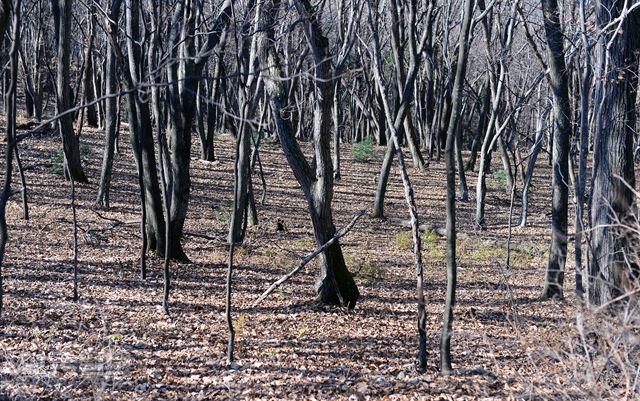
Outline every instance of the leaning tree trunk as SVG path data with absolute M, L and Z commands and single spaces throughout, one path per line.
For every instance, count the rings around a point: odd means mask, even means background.
M 335 235 L 331 204 L 333 193 L 333 169 L 330 150 L 331 138 L 331 108 L 333 100 L 333 87 L 331 69 L 331 58 L 327 57 L 328 40 L 324 37 L 308 2 L 304 0 L 295 3 L 302 18 L 306 36 L 314 55 L 316 84 L 318 88 L 318 100 L 314 113 L 314 141 L 315 171 L 303 154 L 295 138 L 295 132 L 290 119 L 284 119 L 282 112 L 286 104 L 286 93 L 280 73 L 280 60 L 274 48 L 264 43 L 272 40 L 275 34 L 273 26 L 280 4 L 280 0 L 264 0 L 264 10 L 259 19 L 259 41 L 256 49 L 260 49 L 260 68 L 265 71 L 264 86 L 269 97 L 278 136 L 282 149 L 292 170 L 306 197 L 317 244 L 321 246 Z M 351 308 L 355 307 L 359 294 L 356 284 L 346 266 L 340 245 L 337 241 L 327 249 L 319 259 L 320 274 L 316 287 L 318 299 L 325 303 L 341 303 Z
M 625 263 L 626 257 L 638 249 L 629 249 L 625 239 L 624 225 L 634 212 L 632 189 L 635 185 L 633 158 L 633 138 L 636 121 L 635 101 L 638 81 L 638 57 L 633 53 L 639 49 L 640 29 L 640 14 L 636 10 L 633 15 L 622 16 L 622 21 L 602 34 L 598 41 L 598 83 L 596 97 L 596 116 L 594 146 L 594 159 L 590 201 L 591 257 L 589 269 L 589 301 L 595 304 L 603 304 L 615 298 L 628 289 L 626 283 L 638 275 L 638 266 Z M 602 28 L 621 15 L 621 11 L 627 2 L 623 0 L 601 0 L 597 6 L 598 26 Z

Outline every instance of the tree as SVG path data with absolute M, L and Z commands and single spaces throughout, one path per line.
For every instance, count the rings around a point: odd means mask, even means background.
M 635 100 L 637 95 L 638 73 L 638 58 L 636 53 L 640 48 L 640 16 L 638 11 L 628 12 L 628 3 L 623 0 L 600 0 L 596 7 L 598 27 L 602 30 L 597 45 L 597 83 L 595 100 L 596 114 L 594 133 L 594 151 L 591 190 L 589 199 L 592 258 L 590 258 L 588 287 L 589 301 L 596 304 L 603 304 L 624 293 L 626 289 L 625 283 L 637 275 L 637 266 L 626 264 L 625 255 L 632 251 L 626 243 L 623 226 L 634 211 L 634 196 L 635 176 L 633 162 L 633 139 L 636 122 Z
M 553 113 L 554 129 L 552 163 L 553 167 L 552 224 L 552 234 L 548 264 L 543 292 L 543 298 L 561 298 L 563 294 L 563 284 L 567 250 L 568 193 L 569 171 L 568 167 L 569 145 L 569 140 L 571 132 L 571 111 L 568 88 L 568 76 L 565 62 L 564 41 L 560 20 L 557 0 L 542 0 L 542 5 L 544 24 L 547 40 L 547 47 L 550 85 L 553 95 Z
M 145 251 L 155 251 L 162 256 L 165 251 L 165 225 L 162 208 L 161 191 L 159 184 L 156 162 L 149 102 L 142 98 L 142 92 L 138 90 L 143 82 L 145 74 L 143 67 L 140 26 L 140 0 L 125 0 L 126 38 L 127 57 L 121 54 L 120 59 L 125 65 L 123 76 L 127 89 L 127 107 L 130 132 L 130 138 L 138 171 L 141 202 L 143 209 L 143 219 Z M 117 37 L 113 34 L 112 39 L 115 45 Z M 119 6 L 115 2 L 112 6 Z
M 110 186 L 115 146 L 116 136 L 118 131 L 119 113 L 120 109 L 118 104 L 120 99 L 118 93 L 117 62 L 116 50 L 114 48 L 118 43 L 118 38 L 117 31 L 120 12 L 120 6 L 123 0 L 112 0 L 108 9 L 109 21 L 107 28 L 107 32 L 108 38 L 106 48 L 105 94 L 107 98 L 105 101 L 105 143 L 103 153 L 103 159 L 98 193 L 96 203 L 104 207 L 109 207 L 110 193 Z
M 170 61 L 166 65 L 167 79 L 168 123 L 167 132 L 169 151 L 170 169 L 167 173 L 169 184 L 170 201 L 169 228 L 171 235 L 169 247 L 171 255 L 179 259 L 189 260 L 182 249 L 181 240 L 188 207 L 190 188 L 191 130 L 196 108 L 196 97 L 198 84 L 207 61 L 220 39 L 231 17 L 232 0 L 225 0 L 222 5 L 200 48 L 195 47 L 196 23 L 196 6 L 193 0 L 185 0 L 177 3 L 171 21 L 168 45 Z
M 18 79 L 18 55 L 20 32 L 20 18 L 21 0 L 16 0 L 12 7 L 8 0 L 0 0 L 0 39 L 4 40 L 4 35 L 8 25 L 10 15 L 13 14 L 12 27 L 12 43 L 10 51 L 10 85 L 6 94 L 8 98 L 7 107 L 6 149 L 4 182 L 0 194 L 0 314 L 1 316 L 3 305 L 2 265 L 4 260 L 6 245 L 8 238 L 8 231 L 6 219 L 6 206 L 11 193 L 12 171 L 12 163 L 16 141 L 16 90 Z
M 416 24 L 409 22 L 407 24 L 408 33 L 408 37 L 411 38 L 407 43 L 412 47 L 409 53 L 409 65 L 405 74 L 401 75 L 405 82 L 401 80 L 397 82 L 398 90 L 400 92 L 398 104 L 394 114 L 395 116 L 394 125 L 396 132 L 400 133 L 403 126 L 407 129 L 409 133 L 413 130 L 407 122 L 407 116 L 410 110 L 410 104 L 414 96 L 415 82 L 422 58 L 421 57 L 428 41 L 430 40 L 430 29 L 425 28 L 421 36 L 419 36 L 416 28 Z M 389 141 L 382 165 L 380 174 L 377 183 L 377 190 L 374 197 L 374 204 L 372 214 L 373 217 L 384 217 L 384 202 L 387 184 L 395 151 L 393 142 Z M 433 6 L 428 6 L 425 20 L 430 21 L 433 10 Z M 414 153 L 414 163 L 417 167 L 421 168 L 419 153 Z M 396 62 L 404 65 L 399 55 Z M 412 7 L 405 7 L 406 11 Z M 412 18 L 410 15 L 403 18 Z M 378 91 L 382 92 L 379 87 Z
M 466 71 L 470 41 L 470 34 L 474 0 L 465 0 L 463 12 L 463 21 L 459 41 L 457 65 L 451 100 L 452 110 L 448 126 L 445 150 L 445 159 L 447 183 L 447 201 L 446 205 L 447 215 L 446 223 L 447 241 L 447 288 L 444 319 L 440 348 L 441 362 L 440 366 L 443 373 L 450 373 L 452 370 L 450 344 L 457 280 L 456 257 L 456 233 L 455 186 L 455 168 L 454 149 L 458 127 L 461 123 L 462 92 Z M 458 165 L 462 170 L 462 162 Z
M 58 123 L 59 131 L 62 139 L 65 164 L 69 165 L 65 170 L 75 181 L 83 183 L 87 181 L 80 159 L 79 142 L 73 128 L 73 113 L 69 112 L 71 108 L 71 88 L 69 84 L 70 70 L 70 53 L 71 27 L 73 0 L 51 0 L 56 32 L 57 48 L 57 73 L 56 77 L 57 89 L 57 95 L 56 110 L 60 115 Z
M 306 0 L 296 1 L 296 7 L 304 23 L 304 33 L 313 56 L 314 66 L 314 77 L 317 88 L 317 102 L 314 112 L 313 137 L 315 167 L 311 166 L 302 152 L 295 138 L 295 133 L 290 120 L 283 118 L 283 109 L 286 105 L 287 97 L 284 88 L 280 58 L 272 47 L 266 43 L 274 38 L 274 27 L 280 4 L 280 0 L 265 0 L 264 13 L 261 17 L 258 43 L 260 66 L 265 73 L 263 77 L 266 92 L 269 96 L 277 133 L 282 149 L 293 172 L 306 198 L 317 245 L 320 246 L 332 239 L 336 231 L 333 219 L 331 203 L 333 196 L 333 169 L 330 150 L 331 136 L 331 113 L 334 86 L 332 80 L 331 58 L 328 52 L 328 42 L 310 5 Z M 318 300 L 324 303 L 335 304 L 340 303 L 354 309 L 359 296 L 359 292 L 351 274 L 347 269 L 339 242 L 337 240 L 320 255 L 319 262 L 320 272 L 316 287 Z

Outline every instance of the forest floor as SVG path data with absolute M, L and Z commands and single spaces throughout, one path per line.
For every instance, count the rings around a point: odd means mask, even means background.
M 455 375 L 440 375 L 438 352 L 446 284 L 444 226 L 445 179 L 443 162 L 432 162 L 424 172 L 411 171 L 421 222 L 434 229 L 423 234 L 426 293 L 428 300 L 428 372 L 417 375 L 414 366 L 417 344 L 415 282 L 410 232 L 401 222 L 408 219 L 400 179 L 394 167 L 387 197 L 385 221 L 364 216 L 341 242 L 349 268 L 354 273 L 362 295 L 354 311 L 314 303 L 315 262 L 256 307 L 251 304 L 269 284 L 294 267 L 301 258 L 315 247 L 305 201 L 277 143 L 267 141 L 260 151 L 267 185 L 266 203 L 258 206 L 260 225 L 248 228 L 245 244 L 236 251 L 232 318 L 237 332 L 237 364 L 230 370 L 225 363 L 227 332 L 224 316 L 224 296 L 227 222 L 232 202 L 234 139 L 226 134 L 216 140 L 218 163 L 199 162 L 194 151 L 192 162 L 192 191 L 185 231 L 209 235 L 213 240 L 186 235 L 183 244 L 192 264 L 174 264 L 169 317 L 162 310 L 162 259 L 149 256 L 149 278 L 141 281 L 138 269 L 140 212 L 136 173 L 125 129 L 115 163 L 109 211 L 94 206 L 102 156 L 103 134 L 86 128 L 81 137 L 83 157 L 90 184 L 76 186 L 79 229 L 80 301 L 72 302 L 72 220 L 69 183 L 51 171 L 59 165 L 60 137 L 54 132 L 30 136 L 19 144 L 28 186 L 30 220 L 23 220 L 19 193 L 14 195 L 8 206 L 9 241 L 3 271 L 5 302 L 0 322 L 0 399 L 340 399 L 477 399 L 553 399 L 589 396 L 579 362 L 571 359 L 576 313 L 572 271 L 567 271 L 565 300 L 540 302 L 550 231 L 550 167 L 542 154 L 533 183 L 528 227 L 512 229 L 510 269 L 506 269 L 509 205 L 510 198 L 500 173 L 489 176 L 486 206 L 487 230 L 473 229 L 476 174 L 467 173 L 471 201 L 458 204 L 458 289 L 452 348 Z M 367 160 L 354 160 L 350 145 L 343 144 L 342 180 L 336 183 L 333 205 L 337 228 L 344 226 L 360 208 L 370 211 L 383 150 L 377 147 Z M 262 194 L 258 179 L 253 180 L 257 199 Z M 519 209 L 517 200 L 513 221 L 517 225 Z M 278 220 L 284 223 L 285 231 L 276 230 Z M 14 189 L 20 190 L 20 181 L 14 178 Z

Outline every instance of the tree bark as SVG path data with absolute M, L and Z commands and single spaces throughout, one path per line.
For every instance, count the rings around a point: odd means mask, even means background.
M 553 95 L 553 116 L 554 120 L 552 198 L 552 231 L 549 258 L 542 298 L 563 298 L 563 289 L 564 273 L 567 251 L 568 193 L 569 172 L 568 167 L 569 143 L 571 128 L 571 111 L 568 87 L 568 76 L 565 64 L 564 40 L 561 26 L 557 0 L 542 0 L 544 27 L 546 34 L 549 71 L 549 80 Z
M 456 236 L 455 181 L 455 157 L 454 150 L 458 125 L 461 125 L 462 95 L 463 84 L 464 84 L 470 44 L 469 40 L 473 10 L 474 0 L 465 0 L 463 15 L 463 21 L 459 41 L 459 49 L 454 84 L 452 89 L 451 106 L 451 113 L 448 125 L 445 149 L 445 160 L 447 184 L 447 200 L 446 207 L 447 215 L 446 222 L 447 244 L 447 289 L 445 301 L 445 308 L 443 326 L 440 345 L 440 368 L 443 373 L 452 373 L 450 342 L 452 333 L 453 311 L 455 299 L 457 279 L 456 256 Z M 462 165 L 460 161 L 459 166 L 462 172 Z
M 19 43 L 19 35 L 20 17 L 19 13 L 21 0 L 17 0 L 15 6 L 18 11 L 13 14 L 13 43 L 10 52 L 10 75 L 11 80 L 9 89 L 6 94 L 7 98 L 5 98 L 7 116 L 6 123 L 6 149 L 4 182 L 0 194 L 0 316 L 3 308 L 3 298 L 2 267 L 4 260 L 6 245 L 8 238 L 8 231 L 6 219 L 6 205 L 11 194 L 12 170 L 13 151 L 16 143 L 16 100 L 17 72 L 17 55 Z M 4 36 L 9 20 L 11 7 L 10 0 L 0 0 L 0 42 L 4 42 Z
M 265 43 L 274 37 L 274 23 L 280 4 L 280 0 L 265 0 L 264 5 L 265 10 L 260 17 L 259 42 L 261 70 L 265 71 L 264 81 L 265 89 L 269 96 L 277 133 L 282 149 L 293 172 L 305 195 L 317 245 L 321 246 L 335 236 L 336 231 L 333 221 L 331 203 L 333 196 L 333 169 L 330 150 L 331 136 L 331 111 L 334 85 L 332 81 L 331 58 L 327 57 L 328 40 L 324 36 L 308 2 L 304 0 L 294 3 L 303 20 L 305 35 L 312 51 L 315 64 L 314 73 L 318 90 L 318 99 L 314 113 L 313 133 L 315 169 L 309 164 L 295 139 L 295 133 L 290 120 L 284 118 L 282 113 L 286 103 L 286 95 L 281 75 L 280 60 L 273 48 Z M 331 304 L 340 303 L 350 308 L 354 308 L 359 297 L 359 292 L 351 274 L 347 269 L 339 242 L 335 241 L 319 258 L 320 272 L 316 287 L 318 301 Z
M 51 0 L 54 19 L 57 35 L 57 75 L 56 79 L 57 87 L 57 97 L 56 108 L 57 114 L 63 113 L 71 108 L 72 92 L 69 84 L 70 70 L 70 55 L 71 25 L 73 0 Z M 68 165 L 66 170 L 76 182 L 84 183 L 88 181 L 83 170 L 80 158 L 79 143 L 78 139 L 74 132 L 73 123 L 73 113 L 67 113 L 60 116 L 58 124 L 60 134 L 62 139 L 65 162 Z
M 119 108 L 117 103 L 119 98 L 117 95 L 118 90 L 117 67 L 117 58 L 113 47 L 117 42 L 117 30 L 122 0 L 113 0 L 108 11 L 111 22 L 108 27 L 108 35 L 113 39 L 107 40 L 106 47 L 105 95 L 108 97 L 105 101 L 105 143 L 103 153 L 103 158 L 98 193 L 96 203 L 104 207 L 109 207 L 110 199 L 110 187 L 115 147 L 116 136 L 119 128 L 117 125 Z
M 195 96 L 203 68 L 216 45 L 219 43 L 222 33 L 231 17 L 232 0 L 225 0 L 202 46 L 196 50 L 195 41 L 195 6 L 192 0 L 177 3 L 172 20 L 168 48 L 171 62 L 167 64 L 168 90 L 168 127 L 167 131 L 169 151 L 170 171 L 170 209 L 171 251 L 173 257 L 188 261 L 188 257 L 182 249 L 181 240 L 188 207 L 190 191 L 190 173 L 191 130 L 195 111 Z
M 141 185 L 144 192 L 141 196 L 145 209 L 145 219 L 147 251 L 154 251 L 160 255 L 164 255 L 165 243 L 165 227 L 162 209 L 162 203 L 157 171 L 149 103 L 140 98 L 139 92 L 133 89 L 139 87 L 143 76 L 143 61 L 141 57 L 139 15 L 140 5 L 139 0 L 125 0 L 128 61 L 128 70 L 124 75 L 130 90 L 127 96 L 129 123 L 131 134 L 131 142 L 135 159 L 138 166 L 138 172 L 142 179 Z
M 635 185 L 633 158 L 633 138 L 636 121 L 635 101 L 637 93 L 638 57 L 633 53 L 639 49 L 640 23 L 638 14 L 636 10 L 633 14 L 622 16 L 622 21 L 602 34 L 598 41 L 598 83 L 596 97 L 596 115 L 594 145 L 594 156 L 590 202 L 591 257 L 589 269 L 589 302 L 602 305 L 622 294 L 629 288 L 624 284 L 638 275 L 638 266 L 625 263 L 626 255 L 638 250 L 628 248 L 625 238 L 625 225 L 635 210 L 632 189 Z M 601 29 L 620 16 L 626 2 L 622 0 L 602 0 L 597 3 L 597 22 Z

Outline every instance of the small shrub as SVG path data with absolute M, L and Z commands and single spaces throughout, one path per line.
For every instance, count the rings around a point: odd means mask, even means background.
M 505 264 L 507 256 L 507 247 L 506 243 L 499 243 L 483 241 L 475 239 L 464 239 L 458 241 L 459 258 L 462 263 L 475 264 L 480 263 Z M 511 243 L 510 262 L 511 267 L 528 267 L 545 260 L 547 255 L 545 246 L 527 242 L 521 243 Z
M 492 178 L 496 181 L 501 188 L 507 188 L 507 177 L 506 172 L 502 169 L 497 169 L 499 170 L 494 170 L 492 174 Z
M 385 267 L 376 263 L 371 261 L 368 256 L 363 259 L 354 255 L 345 255 L 345 262 L 351 271 L 353 276 L 360 278 L 370 283 L 378 281 L 384 278 L 386 274 L 386 270 Z
M 50 161 L 51 165 L 48 170 L 50 174 L 64 176 L 64 153 L 63 149 L 59 149 L 52 155 Z M 81 144 L 79 147 L 79 151 L 80 155 L 85 156 L 89 155 L 91 152 L 91 147 L 86 144 Z
M 236 246 L 235 251 L 236 255 L 241 256 L 246 256 L 251 254 L 252 253 L 252 249 L 249 245 L 245 244 L 241 244 L 238 246 Z
M 314 239 L 308 237 L 304 237 L 304 238 L 299 239 L 292 242 L 292 247 L 295 248 L 299 250 L 308 251 L 313 250 L 317 247 Z
M 413 241 L 412 235 L 410 231 L 401 231 L 396 234 L 395 239 L 395 244 L 398 248 L 407 250 L 408 249 L 412 249 Z
M 297 337 L 299 339 L 303 339 L 307 334 L 309 330 L 309 329 L 306 325 L 299 330 Z
M 86 156 L 90 154 L 91 152 L 91 147 L 87 144 L 80 144 L 79 146 L 79 150 L 81 155 Z
M 62 149 L 60 149 L 54 153 L 50 159 L 51 165 L 49 168 L 49 173 L 62 176 L 64 175 L 64 154 Z
M 361 141 L 353 144 L 352 149 L 352 156 L 355 161 L 365 161 L 371 158 L 375 155 L 374 140 L 373 136 L 369 135 Z
M 423 251 L 426 252 L 426 256 L 433 262 L 440 262 L 445 260 L 446 253 L 443 247 L 438 242 L 438 235 L 435 230 L 429 229 L 425 231 L 421 237 L 423 245 Z
M 240 314 L 237 318 L 233 325 L 235 330 L 235 340 L 237 353 L 240 354 L 242 351 L 242 340 L 243 332 L 246 326 L 247 320 L 245 314 Z
M 223 222 L 229 221 L 231 216 L 232 202 L 226 201 L 221 201 L 219 204 L 213 205 L 213 211 L 212 218 L 214 221 Z

